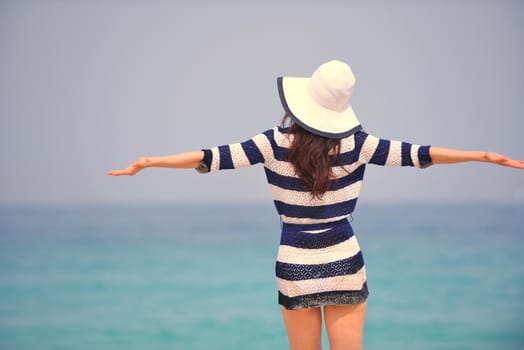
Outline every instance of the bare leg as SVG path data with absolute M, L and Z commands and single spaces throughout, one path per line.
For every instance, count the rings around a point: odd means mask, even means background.
M 345 350 L 349 349 L 354 350 L 362 350 L 363 333 L 367 304 L 366 302 L 361 304 L 347 305 L 329 305 L 324 307 L 324 316 L 331 350 Z
M 320 308 L 316 308 L 292 310 L 288 310 L 281 306 L 282 313 L 288 336 L 290 347 L 291 350 L 321 350 L 322 348 L 321 338 L 322 326 L 322 314 Z

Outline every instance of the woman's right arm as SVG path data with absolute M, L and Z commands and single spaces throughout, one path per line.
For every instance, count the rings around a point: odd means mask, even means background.
M 520 160 L 515 160 L 500 154 L 494 152 L 476 151 L 468 151 L 453 149 L 431 146 L 421 146 L 405 142 L 382 139 L 368 134 L 364 132 L 358 132 L 356 136 L 357 143 L 362 144 L 360 154 L 360 159 L 364 162 L 378 165 L 393 166 L 414 166 L 422 168 L 426 167 L 432 164 L 450 164 L 468 162 L 473 161 L 490 163 L 515 168 L 524 169 L 524 161 Z
M 524 161 L 520 160 L 515 160 L 495 152 L 475 151 L 468 151 L 444 148 L 431 146 L 429 151 L 433 164 L 450 164 L 474 161 L 491 163 L 503 166 L 524 169 Z

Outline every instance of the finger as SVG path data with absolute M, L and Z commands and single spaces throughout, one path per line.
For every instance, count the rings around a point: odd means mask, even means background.
M 524 161 L 518 161 L 517 166 L 520 168 L 524 169 Z
M 129 175 L 131 174 L 129 170 L 129 169 L 125 168 L 127 169 L 119 170 L 113 170 L 108 172 L 107 174 L 112 176 L 116 176 Z
M 524 161 L 520 161 L 512 160 L 505 165 L 512 167 L 522 169 L 524 169 Z
M 123 175 L 123 171 L 121 170 L 111 170 L 113 171 L 109 171 L 108 170 L 107 175 L 114 176 L 118 176 Z

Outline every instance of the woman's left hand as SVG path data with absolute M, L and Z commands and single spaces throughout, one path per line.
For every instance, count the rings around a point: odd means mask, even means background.
M 120 176 L 125 175 L 132 176 L 134 175 L 143 169 L 147 167 L 147 165 L 148 161 L 146 157 L 140 157 L 127 167 L 127 168 L 119 170 L 112 170 L 107 172 L 108 175 L 115 176 Z

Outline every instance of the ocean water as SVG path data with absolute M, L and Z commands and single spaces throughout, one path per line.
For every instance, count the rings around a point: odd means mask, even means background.
M 288 349 L 287 340 L 277 301 L 274 265 L 279 239 L 279 222 L 272 205 L 169 205 L 65 207 L 0 207 L 0 349 L 196 349 Z M 524 349 L 524 205 L 457 204 L 381 205 L 361 204 L 354 215 L 353 225 L 365 257 L 370 293 L 363 348 L 370 350 L 407 349 Z M 324 349 L 330 348 L 324 334 Z

